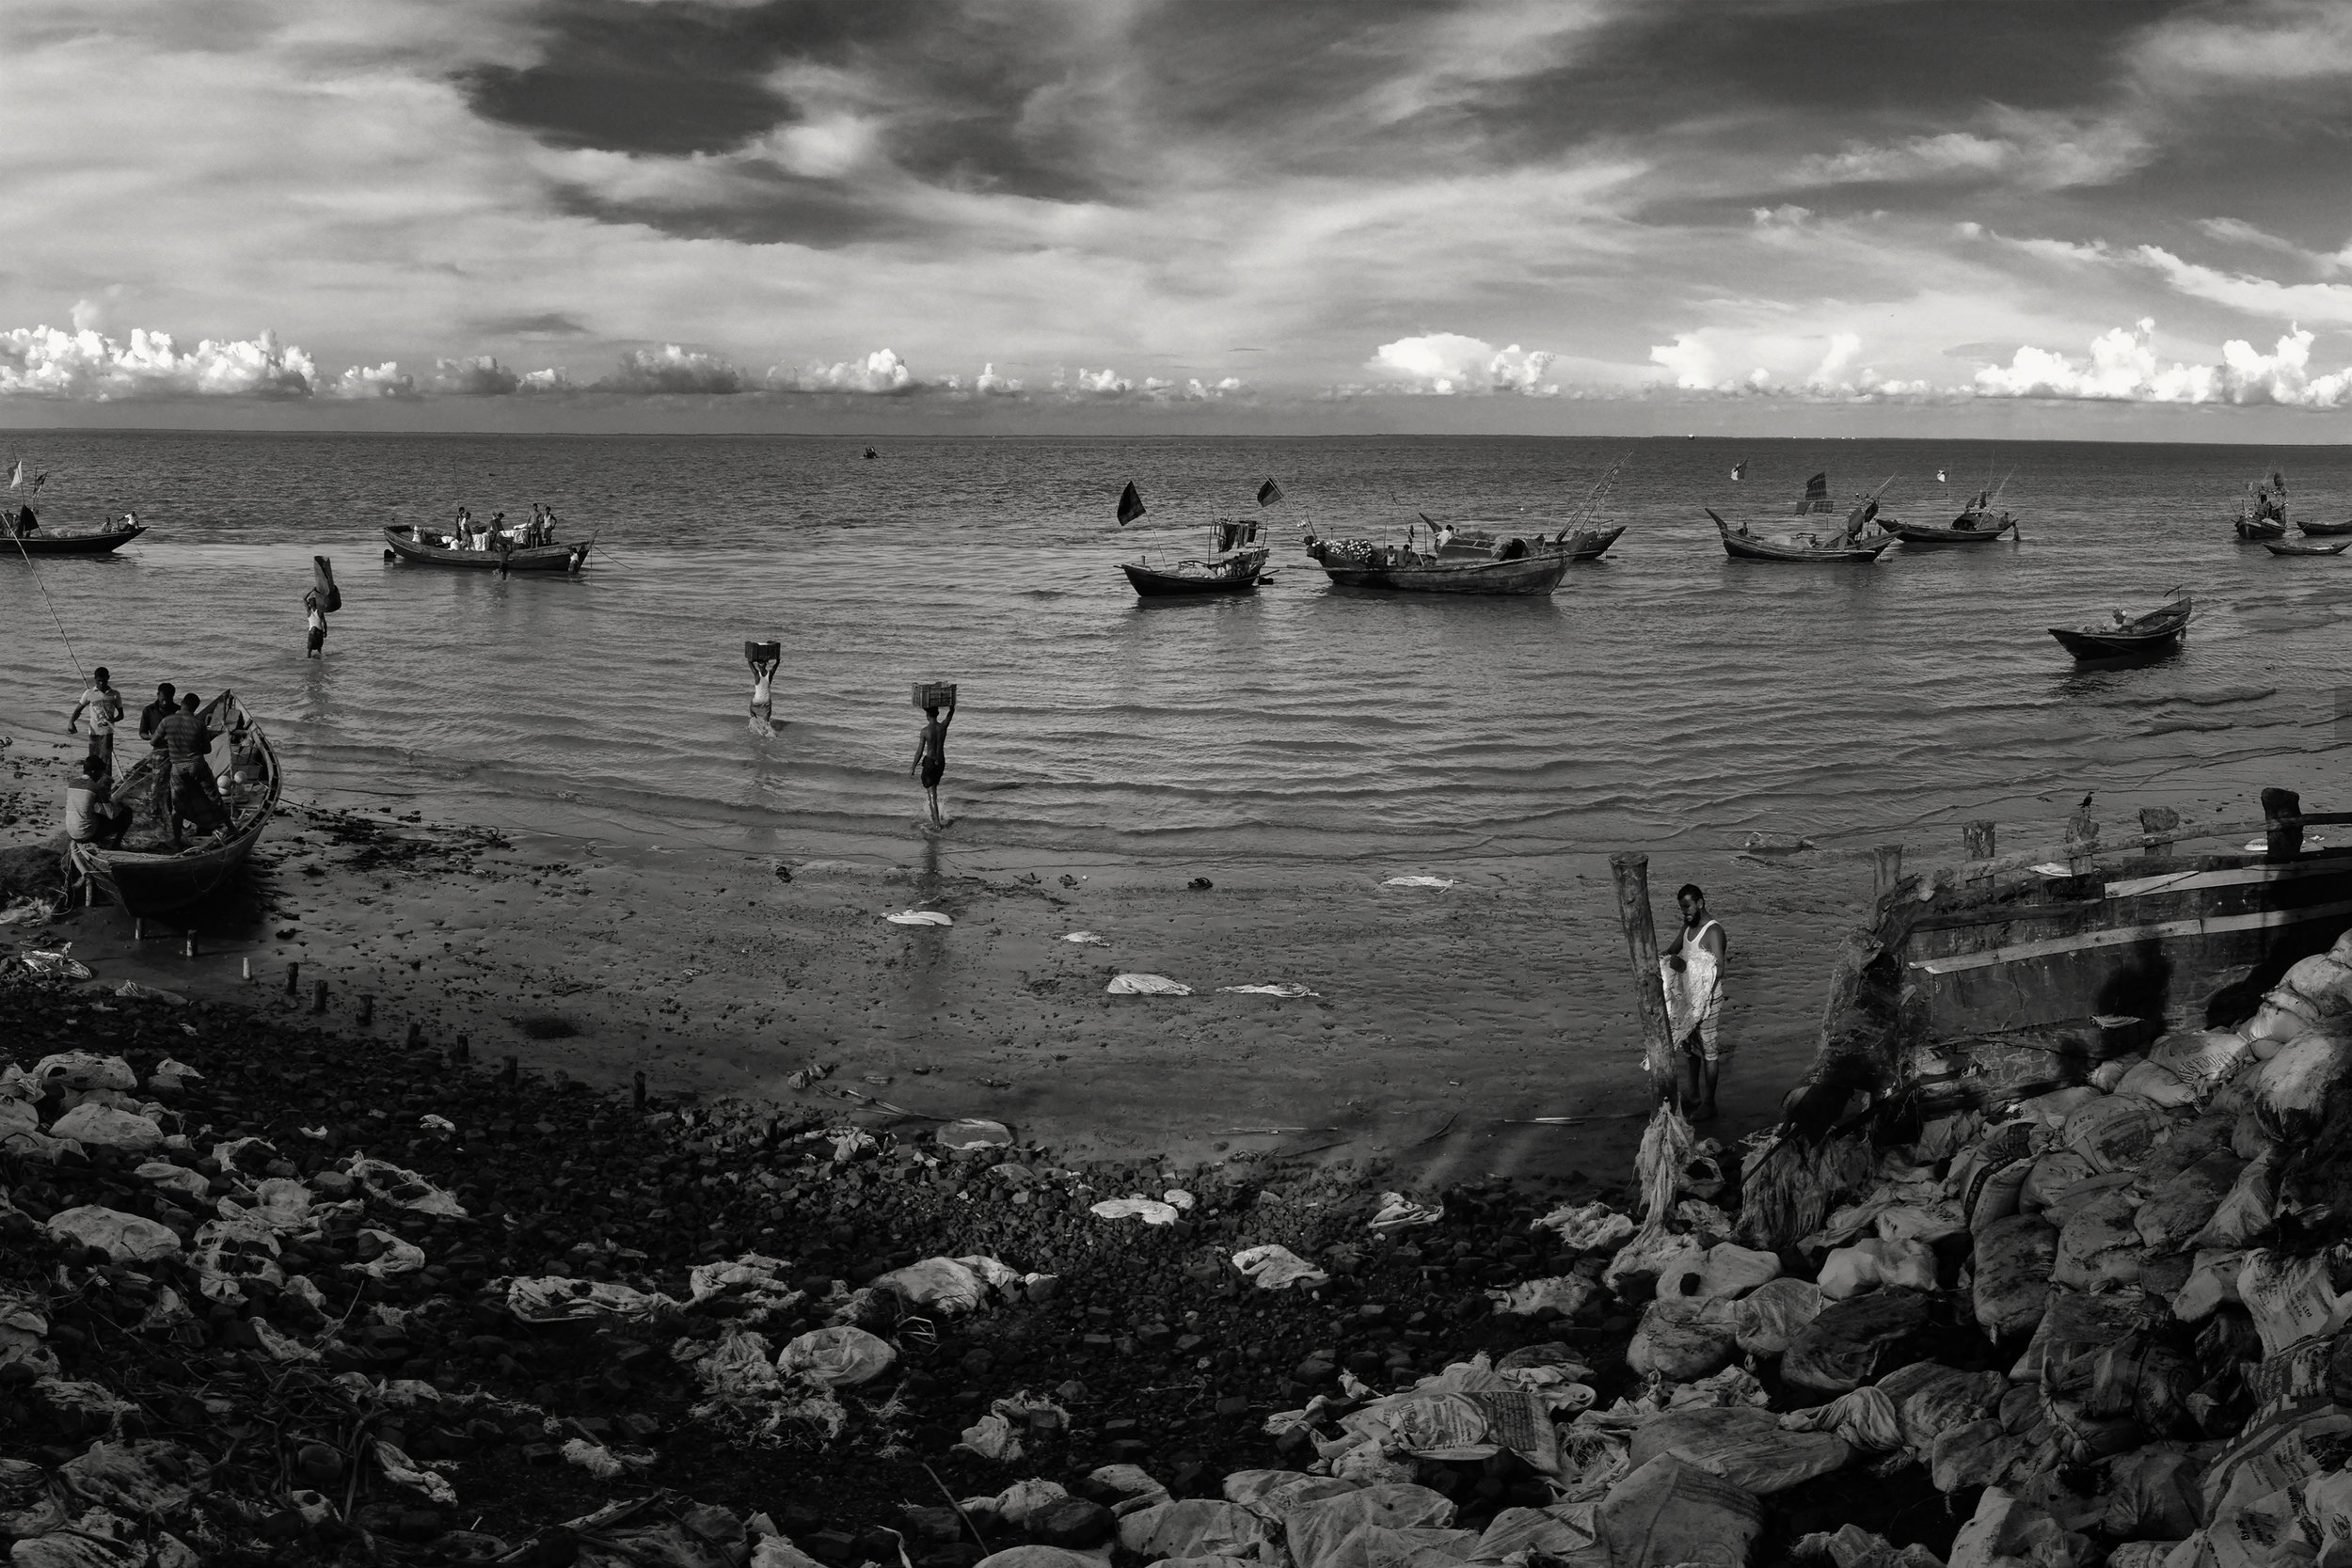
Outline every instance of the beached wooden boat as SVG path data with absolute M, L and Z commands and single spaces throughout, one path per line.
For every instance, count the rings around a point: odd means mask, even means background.
M 1148 558 L 1120 565 L 1138 596 L 1177 597 L 1252 594 L 1263 580 L 1270 548 L 1258 544 L 1260 525 L 1254 518 L 1238 521 L 1221 520 L 1212 526 L 1211 551 L 1207 556 L 1153 566 Z
M 1815 542 L 1821 536 L 1806 534 L 1774 538 L 1754 535 L 1733 527 L 1708 508 L 1708 514 L 1716 524 L 1726 553 L 1733 559 L 1791 563 L 1833 564 L 1872 562 L 1896 542 L 1893 533 L 1850 545 L 1826 545 Z
M 1322 541 L 1310 536 L 1305 542 L 1307 553 L 1320 564 L 1336 586 L 1397 592 L 1484 595 L 1548 595 L 1555 591 L 1570 562 L 1565 552 L 1555 548 L 1539 552 L 1519 542 L 1516 553 L 1449 559 L 1405 546 L 1377 545 L 1366 540 Z
M 218 802 L 205 804 L 218 818 L 209 832 L 170 851 L 154 815 L 154 780 L 163 764 L 159 752 L 145 757 L 116 785 L 116 799 L 135 809 L 134 824 L 121 847 L 109 849 L 80 844 L 71 846 L 72 863 L 95 890 L 136 916 L 164 913 L 197 902 L 227 883 L 244 864 L 273 815 L 282 790 L 282 771 L 264 731 L 231 691 L 224 691 L 201 710 L 201 716 L 220 732 L 208 760 L 216 778 L 230 774 L 233 762 L 230 733 L 242 727 L 259 759 L 260 778 L 234 783 Z
M 2322 537 L 2352 536 L 2352 518 L 2339 522 L 2322 522 L 2301 521 L 2296 524 L 2297 529 L 2307 535 Z
M 2295 541 L 2264 541 L 2264 547 L 2274 556 L 2334 556 L 2352 546 L 2352 538 L 2330 543 L 2313 543 Z
M 33 534 L 0 538 L 0 557 L 15 559 L 106 555 L 111 553 L 149 531 L 143 524 L 128 528 L 82 532 L 59 533 L 43 530 Z
M 437 534 L 420 539 L 414 526 L 397 525 L 383 529 L 388 558 L 412 563 L 464 570 L 576 574 L 583 568 L 593 545 L 593 538 L 528 547 L 483 550 L 454 548 L 436 542 Z
M 2127 617 L 2118 610 L 2111 622 L 2073 628 L 2049 627 L 2049 634 L 2077 658 L 2106 658 L 2137 657 L 2169 652 L 2178 646 L 2193 615 L 2193 598 L 2183 594 L 2142 616 Z

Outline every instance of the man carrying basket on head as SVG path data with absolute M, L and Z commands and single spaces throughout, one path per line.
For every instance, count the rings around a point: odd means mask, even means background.
M 925 709 L 926 719 L 911 771 L 917 774 L 928 797 L 930 827 L 937 829 L 944 827 L 936 793 L 946 768 L 945 737 L 956 708 L 956 688 L 949 684 L 943 689 L 930 686 L 918 688 L 917 700 Z M 943 718 L 937 695 L 944 689 L 946 712 Z

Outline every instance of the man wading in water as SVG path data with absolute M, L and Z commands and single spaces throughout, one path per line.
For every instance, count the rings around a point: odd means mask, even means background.
M 926 706 L 926 722 L 920 736 L 912 771 L 917 774 L 928 795 L 930 826 L 935 829 L 944 828 L 936 793 L 946 768 L 945 737 L 955 712 L 955 699 L 950 695 L 945 718 L 936 706 Z
M 1692 1119 L 1704 1122 L 1714 1117 L 1722 1056 L 1718 1028 L 1723 1001 L 1722 972 L 1728 942 L 1723 926 L 1708 915 L 1704 891 L 1694 884 L 1685 884 L 1677 891 L 1677 901 L 1683 918 L 1683 929 L 1661 955 L 1661 975 L 1671 1027 L 1678 1057 L 1677 1089 L 1683 1108 L 1697 1105 Z

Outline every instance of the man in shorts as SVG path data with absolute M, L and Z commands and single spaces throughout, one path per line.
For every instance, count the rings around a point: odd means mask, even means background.
M 945 737 L 955 712 L 955 703 L 951 696 L 944 718 L 937 706 L 926 707 L 926 721 L 920 736 L 912 771 L 917 773 L 928 797 L 930 825 L 934 830 L 944 827 L 939 806 L 937 791 L 943 779 L 946 765 Z
M 1676 894 L 1683 923 L 1681 930 L 1661 955 L 1669 1018 L 1677 1055 L 1677 1086 L 1682 1104 L 1691 1108 L 1693 1121 L 1706 1121 L 1716 1116 L 1718 1085 L 1724 1052 L 1718 1036 L 1723 1002 L 1723 972 L 1728 942 L 1722 924 L 1708 916 L 1704 891 L 1694 884 L 1684 884 Z

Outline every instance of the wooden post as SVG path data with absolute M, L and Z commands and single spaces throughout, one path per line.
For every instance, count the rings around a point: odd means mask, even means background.
M 252 972 L 251 959 L 248 955 L 241 959 L 241 978 L 248 983 L 252 978 Z
M 326 1009 L 328 991 L 327 982 L 322 980 L 314 981 L 311 1009 L 312 1014 L 323 1014 Z
M 2068 818 L 2066 845 L 2070 873 L 2086 876 L 2094 869 L 2101 833 L 2101 826 L 2087 804 Z
M 1969 861 L 1988 861 L 1996 857 L 1996 825 L 1993 820 L 1979 819 L 1966 823 L 1963 828 L 1964 851 Z
M 1659 969 L 1660 961 L 1646 877 L 1646 855 L 1621 851 L 1612 855 L 1610 861 L 1633 975 L 1645 1057 L 1655 1087 L 1661 1096 L 1671 1092 L 1675 1067 L 1674 1047 Z
M 2266 855 L 2272 858 L 2289 857 L 2302 852 L 2303 830 L 2300 824 L 2280 824 L 2279 818 L 2301 816 L 2299 797 L 2296 792 L 2283 788 L 2266 787 L 2260 793 L 2266 824 Z
M 422 1032 L 421 1023 L 413 1020 L 408 1023 L 405 1041 L 406 1048 L 412 1050 L 420 1048 L 422 1041 Z
M 2180 826 L 2180 816 L 2177 810 L 2166 807 L 2142 807 L 2137 814 L 2142 832 L 2142 849 L 2144 858 L 2153 861 L 2163 859 L 2168 842 L 2164 835 L 2171 834 Z
M 1899 844 L 1878 846 L 1871 850 L 1873 872 L 1873 888 L 1872 900 L 1874 908 L 1887 900 L 1901 879 L 1902 871 L 1903 847 Z
M 501 1069 L 498 1076 L 498 1083 L 511 1086 L 518 1082 L 518 1058 L 515 1055 L 509 1054 L 504 1056 Z
M 293 997 L 298 994 L 298 983 L 299 962 L 290 962 L 287 967 L 285 995 Z
M 643 1069 L 633 1073 L 633 1109 L 643 1112 L 646 1104 L 647 1095 L 646 1079 Z
M 358 1012 L 357 1022 L 362 1025 L 371 1025 L 373 1021 L 373 1011 L 374 999 L 373 994 L 362 994 L 358 1000 Z

